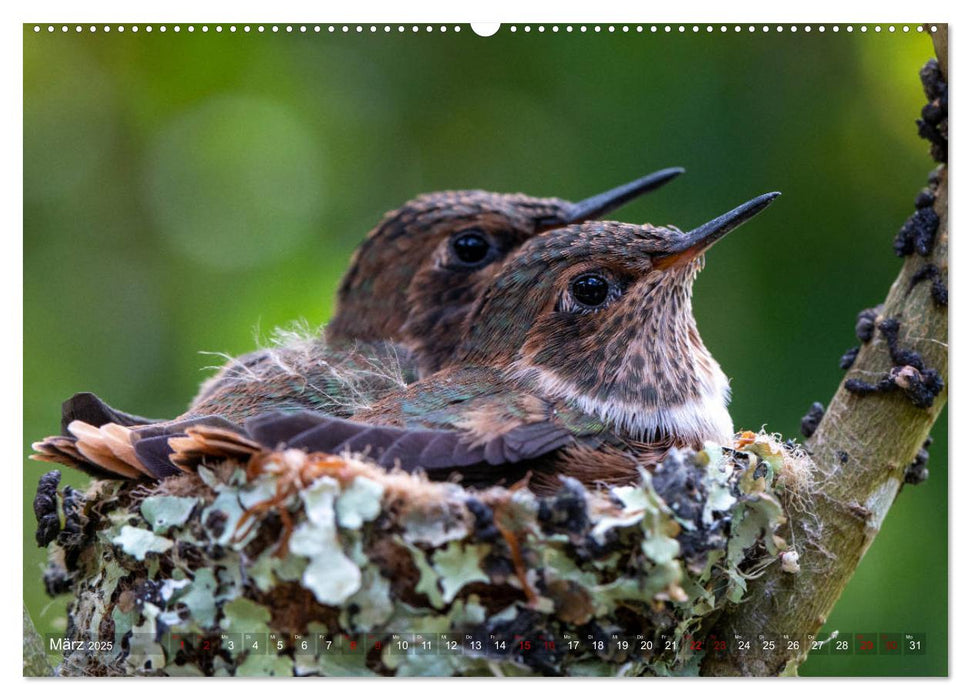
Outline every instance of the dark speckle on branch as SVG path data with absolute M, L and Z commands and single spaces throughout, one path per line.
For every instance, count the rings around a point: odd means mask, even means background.
M 938 62 L 935 58 L 931 58 L 921 69 L 919 74 L 924 93 L 928 101 L 932 101 L 947 91 L 947 85 L 942 73 Z
M 929 472 L 926 466 L 929 459 L 929 454 L 928 450 L 933 441 L 929 436 L 918 451 L 913 461 L 907 468 L 904 474 L 904 480 L 906 484 L 915 485 L 920 484 L 928 478 Z
M 60 471 L 54 470 L 41 476 L 36 494 L 33 501 L 33 510 L 38 523 L 35 538 L 38 546 L 45 547 L 57 537 L 61 528 L 58 512 L 57 497 L 57 487 L 61 478 Z
M 477 539 L 487 542 L 494 541 L 501 535 L 494 521 L 494 514 L 491 508 L 476 498 L 470 498 L 466 500 L 466 506 L 475 519 L 474 532 Z
M 894 366 L 874 384 L 857 379 L 849 379 L 844 384 L 845 390 L 859 396 L 900 390 L 918 408 L 926 409 L 932 405 L 935 397 L 943 390 L 944 384 L 937 369 L 925 368 L 923 357 L 916 351 L 902 348 L 898 345 L 900 325 L 896 319 L 889 318 L 881 321 L 878 327 L 887 344 Z
M 933 247 L 934 240 L 939 224 L 939 217 L 932 207 L 928 206 L 917 210 L 907 220 L 898 232 L 894 241 L 894 251 L 900 258 L 910 255 L 915 252 L 924 257 L 929 255 Z
M 847 370 L 851 368 L 860 350 L 859 345 L 849 349 L 840 357 L 840 365 L 841 369 Z
M 934 202 L 936 201 L 936 197 L 933 191 L 929 188 L 923 188 L 918 194 L 915 199 L 915 204 L 914 202 L 915 209 L 919 209 L 933 206 Z
M 160 607 L 164 607 L 165 601 L 159 585 L 155 581 L 149 580 L 144 580 L 134 587 L 135 599 L 135 603 L 141 611 L 147 602 L 148 603 Z
M 900 327 L 899 320 L 892 318 L 882 320 L 878 327 L 880 331 L 887 343 L 891 357 L 896 365 L 910 365 L 921 371 L 924 366 L 923 360 L 918 352 L 911 350 L 900 348 L 898 343 L 899 339 Z
M 922 108 L 921 118 L 916 121 L 919 136 L 931 142 L 931 157 L 938 162 L 946 163 L 948 154 L 948 87 L 943 77 L 937 60 L 931 58 L 920 71 L 920 77 L 928 103 Z
M 872 308 L 865 309 L 858 313 L 855 331 L 857 336 L 863 343 L 867 343 L 872 339 L 875 328 L 875 323 L 880 311 L 880 306 Z
M 562 487 L 552 498 L 542 499 L 538 516 L 545 530 L 552 532 L 563 532 L 583 535 L 590 526 L 584 490 L 581 484 L 572 478 L 564 478 Z
M 44 587 L 48 596 L 55 597 L 68 592 L 72 589 L 73 581 L 72 577 L 63 567 L 56 565 L 49 565 L 43 576 Z
M 56 541 L 65 549 L 65 563 L 68 571 L 73 571 L 77 565 L 77 560 L 82 548 L 84 536 L 83 530 L 82 515 L 84 504 L 83 494 L 67 485 L 62 492 L 62 508 L 64 516 L 64 525 Z
M 807 438 L 812 437 L 824 415 L 825 408 L 821 402 L 814 402 L 809 411 L 802 419 L 801 424 L 801 432 Z
M 208 529 L 214 533 L 217 537 L 222 535 L 229 516 L 225 512 L 218 510 L 212 510 L 209 514 L 206 520 L 205 525 Z
M 916 272 L 911 278 L 908 290 L 908 294 L 912 291 L 915 286 L 921 282 L 927 280 L 931 280 L 931 297 L 935 304 L 939 306 L 947 306 L 948 300 L 948 290 L 942 279 L 940 271 L 936 265 L 929 263 Z

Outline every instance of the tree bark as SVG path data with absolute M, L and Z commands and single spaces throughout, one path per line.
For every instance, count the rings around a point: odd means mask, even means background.
M 893 344 L 879 329 L 880 322 L 895 318 L 900 324 L 896 348 L 918 352 L 925 368 L 935 368 L 945 384 L 928 408 L 918 408 L 903 392 L 895 389 L 863 395 L 847 390 L 845 381 L 838 389 L 808 445 L 816 465 L 814 477 L 818 492 L 809 511 L 792 513 L 790 542 L 800 551 L 800 572 L 792 574 L 775 567 L 752 584 L 744 602 L 724 613 L 711 632 L 717 640 L 786 634 L 801 642 L 797 650 L 778 644 L 775 649 L 745 656 L 731 653 L 718 657 L 708 654 L 701 668 L 703 676 L 746 675 L 764 676 L 795 672 L 809 652 L 808 638 L 819 631 L 873 540 L 904 482 L 905 472 L 921 448 L 946 401 L 948 368 L 948 317 L 946 305 L 931 295 L 933 281 L 918 275 L 932 264 L 938 269 L 938 290 L 946 289 L 948 274 L 948 165 L 939 167 L 934 209 L 940 221 L 933 246 L 926 257 L 915 252 L 907 257 L 880 310 L 872 340 L 864 343 L 846 378 L 874 384 L 898 363 L 890 353 Z M 947 79 L 947 26 L 941 24 L 932 36 L 943 78 Z

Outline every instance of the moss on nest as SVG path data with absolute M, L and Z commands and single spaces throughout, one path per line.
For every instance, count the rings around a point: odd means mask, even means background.
M 80 534 L 50 545 L 50 580 L 66 581 L 74 595 L 69 607 L 67 639 L 98 642 L 102 650 L 70 652 L 58 669 L 62 675 L 666 675 L 695 673 L 700 658 L 686 641 L 701 638 L 719 610 L 743 597 L 747 581 L 774 564 L 797 576 L 799 555 L 781 537 L 785 508 L 807 492 L 808 457 L 772 435 L 744 433 L 732 449 L 711 445 L 701 452 L 674 451 L 636 484 L 593 492 L 568 479 L 554 496 L 539 498 L 524 486 L 473 490 L 376 467 L 361 459 L 300 452 L 266 453 L 244 465 L 226 459 L 151 486 L 129 482 L 94 481 L 80 507 Z

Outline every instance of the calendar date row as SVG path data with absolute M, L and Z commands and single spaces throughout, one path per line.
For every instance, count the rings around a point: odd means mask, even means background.
M 793 654 L 832 655 L 924 655 L 927 651 L 926 634 L 907 632 L 824 633 L 802 637 L 762 634 L 752 638 L 737 636 L 732 638 L 647 636 L 639 635 L 565 633 L 552 635 L 445 633 L 386 633 L 379 634 L 340 635 L 322 634 L 226 633 L 210 635 L 168 633 L 158 642 L 173 656 L 182 650 L 209 652 L 227 651 L 231 653 L 271 654 L 290 653 L 296 656 L 347 655 L 378 653 L 394 655 L 413 655 L 470 654 L 474 655 L 589 654 L 606 658 L 647 657 L 656 655 L 727 654 L 759 654 L 782 650 Z M 65 645 L 52 636 L 51 650 Z M 129 642 L 134 646 L 150 641 L 133 639 Z

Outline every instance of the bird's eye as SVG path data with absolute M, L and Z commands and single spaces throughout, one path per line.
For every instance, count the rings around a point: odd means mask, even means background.
M 610 284 L 604 277 L 594 274 L 584 274 L 574 280 L 571 286 L 571 292 L 574 299 L 580 304 L 587 307 L 592 308 L 598 307 L 606 301 L 610 293 Z
M 475 265 L 481 263 L 489 256 L 491 245 L 483 233 L 475 228 L 458 233 L 452 241 L 452 248 L 457 259 L 467 265 Z

